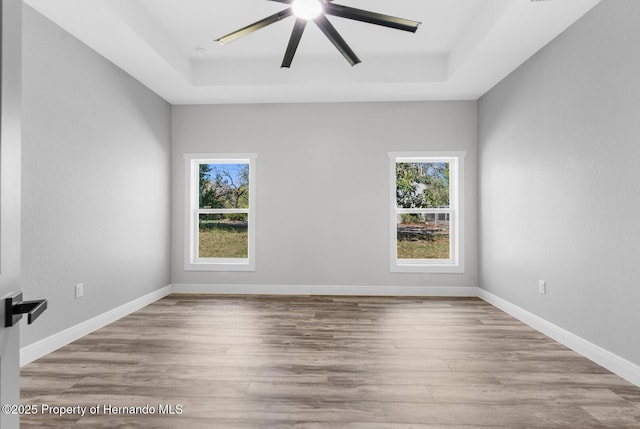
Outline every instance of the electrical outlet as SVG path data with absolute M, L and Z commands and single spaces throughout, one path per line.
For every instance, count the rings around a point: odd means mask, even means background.
M 546 282 L 547 281 L 539 280 L 538 285 L 539 293 L 542 294 L 546 294 Z
M 78 298 L 82 297 L 84 294 L 84 285 L 83 283 L 79 283 L 75 285 L 75 297 Z

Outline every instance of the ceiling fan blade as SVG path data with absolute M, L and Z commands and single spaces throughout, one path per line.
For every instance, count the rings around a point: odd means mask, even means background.
M 268 0 L 271 1 L 283 3 L 290 4 L 294 2 L 296 0 Z M 317 0 L 319 1 L 326 4 L 326 3 L 334 1 L 335 0 Z
M 283 19 L 293 14 L 292 8 L 288 8 L 284 10 L 240 29 L 217 39 L 215 41 L 222 44 L 225 44 L 235 40 Z
M 307 20 L 299 18 L 295 22 L 294 26 L 281 67 L 282 68 L 290 68 L 292 62 L 305 28 L 306 26 Z
M 361 62 L 361 61 L 352 50 L 329 21 L 323 13 L 314 19 L 314 21 L 325 35 L 341 53 L 349 63 L 353 66 Z
M 408 31 L 415 33 L 421 23 L 419 22 L 396 17 L 359 9 L 354 8 L 333 3 L 329 3 L 325 5 L 325 13 L 329 15 L 355 20 L 401 30 Z

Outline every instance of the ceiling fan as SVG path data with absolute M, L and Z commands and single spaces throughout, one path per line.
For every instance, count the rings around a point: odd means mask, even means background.
M 269 0 L 290 5 L 286 9 L 217 39 L 218 43 L 225 44 L 293 15 L 296 19 L 281 67 L 286 68 L 290 67 L 307 23 L 309 20 L 313 21 L 331 42 L 352 66 L 357 64 L 361 61 L 325 16 L 330 15 L 415 33 L 419 27 L 420 22 L 405 19 L 336 4 L 331 0 Z

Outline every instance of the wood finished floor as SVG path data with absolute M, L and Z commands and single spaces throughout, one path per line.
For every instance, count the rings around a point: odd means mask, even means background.
M 149 404 L 157 409 L 154 415 L 118 415 L 112 414 L 52 416 L 42 415 L 22 416 L 21 428 L 291 428 L 304 429 L 337 428 L 355 429 L 552 428 L 640 428 L 640 389 L 546 337 L 479 299 L 171 295 L 22 368 L 22 403 L 32 405 L 142 407 Z M 181 415 L 158 415 L 159 404 L 184 407 Z

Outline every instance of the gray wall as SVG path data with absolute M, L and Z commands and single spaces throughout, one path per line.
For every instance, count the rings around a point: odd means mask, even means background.
M 170 162 L 171 122 L 170 105 L 115 66 L 26 5 L 24 9 L 23 104 L 23 215 L 22 219 L 23 259 L 22 263 L 23 287 L 26 299 L 45 297 L 49 300 L 49 309 L 36 323 L 22 330 L 22 347 L 170 284 Z M 74 283 L 85 283 L 85 297 L 74 299 Z
M 638 22 L 640 2 L 633 0 L 605 0 L 482 98 L 479 103 L 479 191 L 480 211 L 479 281 L 482 288 L 635 363 L 640 365 L 640 310 L 640 262 L 640 119 L 640 67 Z M 540 295 L 536 289 L 539 278 L 548 282 L 548 295 Z
M 426 102 L 420 103 L 290 104 L 276 105 L 180 106 L 173 107 L 173 217 L 172 274 L 174 284 L 308 285 L 425 286 L 477 286 L 476 169 L 477 114 L 475 102 Z M 427 280 L 422 274 L 389 273 L 388 200 L 388 151 L 466 150 L 466 248 L 464 274 L 431 274 Z M 185 187 L 183 153 L 257 152 L 257 270 L 249 273 L 185 272 L 183 268 Z

